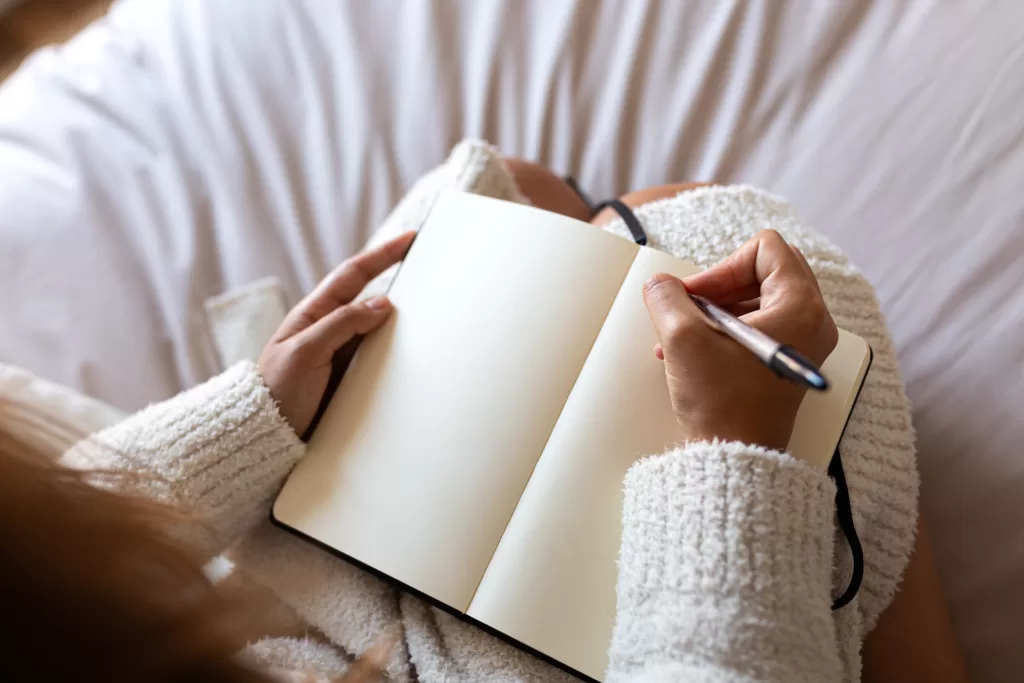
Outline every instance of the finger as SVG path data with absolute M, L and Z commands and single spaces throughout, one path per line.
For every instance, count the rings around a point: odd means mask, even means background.
M 660 343 L 656 343 L 654 347 L 654 354 L 657 359 L 664 361 L 665 357 L 664 356 L 664 352 L 663 348 Z
M 415 236 L 415 232 L 407 232 L 378 246 L 368 249 L 345 261 L 317 286 L 307 299 L 319 300 L 324 299 L 334 302 L 333 308 L 348 303 L 357 296 L 368 283 L 387 269 L 402 260 Z
M 643 297 L 650 316 L 659 337 L 662 349 L 662 357 L 687 339 L 692 334 L 701 332 L 710 332 L 705 316 L 693 302 L 681 280 L 669 274 L 656 274 L 644 283 Z
M 758 295 L 765 296 L 765 284 L 770 291 L 773 286 L 794 279 L 805 280 L 807 276 L 797 256 L 781 236 L 775 230 L 765 230 L 758 233 L 718 265 L 685 279 L 685 285 L 688 291 L 701 295 L 721 304 L 729 304 L 751 299 Z
M 758 298 L 753 299 L 723 306 L 723 308 L 736 317 L 741 317 L 760 309 L 760 299 Z
M 813 282 L 819 293 L 820 293 L 820 285 L 812 268 L 800 249 L 794 245 L 790 245 L 792 249 L 805 271 L 810 280 Z
M 752 284 L 730 291 L 727 295 L 713 295 L 700 291 L 699 288 L 692 288 L 688 278 L 683 282 L 689 292 L 703 296 L 707 299 L 723 307 L 733 304 L 758 298 L 761 292 L 761 287 L 760 283 Z
M 308 295 L 303 299 L 289 315 L 282 327 L 286 329 L 290 336 L 311 325 L 338 308 L 352 301 L 370 281 L 403 259 L 415 236 L 415 232 L 407 232 L 378 246 L 369 249 L 345 261 L 330 274 Z
M 362 302 L 345 305 L 336 309 L 296 335 L 294 340 L 311 355 L 315 363 L 328 361 L 336 351 L 357 335 L 369 333 L 384 323 L 392 312 L 392 304 L 385 296 L 371 298 Z
M 830 346 L 821 340 L 828 339 L 827 331 L 835 326 L 820 293 L 809 284 L 805 284 L 800 288 L 795 288 L 786 292 L 784 305 L 774 306 L 763 306 L 742 316 L 743 322 L 767 334 L 782 343 L 791 345 L 809 357 L 822 361 L 832 349 L 834 342 Z M 823 355 L 819 357 L 817 345 L 820 340 L 822 348 L 828 346 Z

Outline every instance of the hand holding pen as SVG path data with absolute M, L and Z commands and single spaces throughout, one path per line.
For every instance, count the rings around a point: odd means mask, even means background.
M 780 450 L 787 446 L 807 385 L 823 390 L 828 384 L 817 369 L 834 348 L 839 334 L 826 306 L 812 271 L 800 252 L 786 243 L 777 232 L 768 230 L 758 233 L 723 262 L 703 272 L 682 280 L 667 274 L 654 275 L 644 286 L 644 299 L 661 342 L 654 353 L 664 361 L 671 400 L 685 440 L 720 439 L 758 445 Z M 702 297 L 702 308 L 690 296 Z M 738 319 L 740 326 L 729 322 Z

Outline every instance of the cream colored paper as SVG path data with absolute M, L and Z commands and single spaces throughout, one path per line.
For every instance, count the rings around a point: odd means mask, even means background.
M 663 364 L 652 355 L 657 336 L 642 300 L 642 282 L 659 271 L 683 277 L 698 271 L 696 267 L 653 249 L 641 249 L 627 276 L 470 607 L 468 615 L 596 679 L 603 678 L 615 613 L 616 562 L 621 531 L 622 478 L 637 457 L 662 452 L 676 443 L 681 435 L 670 405 Z M 826 464 L 839 438 L 868 359 L 866 344 L 859 338 L 842 332 L 840 344 L 823 369 L 834 385 L 828 394 L 810 396 L 801 408 L 792 445 L 796 456 Z
M 303 461 L 288 480 L 273 509 L 277 520 L 457 609 L 466 610 L 638 248 L 630 242 L 587 225 L 532 208 L 465 194 L 440 197 L 389 292 L 397 310 L 384 328 L 367 338 L 331 403 Z

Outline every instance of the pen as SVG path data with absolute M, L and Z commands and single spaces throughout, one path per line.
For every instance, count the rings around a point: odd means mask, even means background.
M 826 391 L 829 386 L 828 381 L 814 364 L 791 347 L 775 340 L 702 297 L 691 294 L 691 298 L 695 303 L 716 326 L 721 331 L 750 351 L 779 376 L 818 391 Z

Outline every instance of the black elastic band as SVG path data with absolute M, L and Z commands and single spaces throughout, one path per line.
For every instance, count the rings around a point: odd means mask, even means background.
M 626 205 L 618 199 L 613 199 L 598 203 L 594 203 L 592 199 L 581 189 L 575 179 L 571 176 L 566 176 L 564 180 L 569 187 L 577 194 L 590 211 L 591 217 L 596 216 L 602 209 L 610 207 L 623 219 L 635 242 L 642 246 L 647 244 L 647 235 L 633 211 Z
M 849 492 L 838 447 L 837 446 L 828 468 L 828 474 L 833 480 L 836 486 L 836 494 L 835 501 L 837 522 L 845 537 L 850 548 L 853 566 L 850 582 L 844 593 L 834 600 L 832 604 L 832 611 L 840 609 L 851 602 L 857 593 L 862 583 L 864 571 L 864 563 L 863 550 L 854 523 Z
M 647 244 L 647 235 L 633 211 L 621 201 L 617 199 L 612 199 L 598 204 L 594 209 L 595 214 L 605 208 L 609 207 L 616 211 L 625 223 L 636 243 L 642 246 Z

